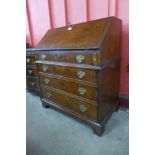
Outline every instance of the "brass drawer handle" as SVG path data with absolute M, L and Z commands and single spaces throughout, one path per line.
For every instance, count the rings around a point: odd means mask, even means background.
M 49 79 L 44 79 L 44 83 L 47 84 L 49 83 Z
M 36 84 L 33 82 L 31 82 L 31 86 L 34 86 Z
M 84 95 L 86 93 L 86 89 L 82 88 L 79 88 L 79 91 L 80 95 Z
M 46 55 L 45 54 L 41 54 L 41 58 L 43 61 L 46 57 Z
M 78 73 L 77 74 L 79 78 L 82 78 L 87 74 L 83 71 L 78 71 Z
M 76 61 L 79 63 L 81 63 L 84 59 L 85 57 L 82 55 L 77 55 L 76 57 Z
M 27 61 L 28 64 L 30 61 L 29 57 L 26 61 Z
M 28 70 L 28 73 L 31 74 L 32 74 L 32 70 Z
M 49 66 L 44 65 L 42 68 L 42 69 L 44 72 L 47 71 L 48 67 Z
M 47 92 L 47 97 L 50 98 L 51 97 L 51 93 Z
M 80 107 L 80 111 L 82 112 L 86 112 L 87 111 L 87 107 L 85 105 L 81 104 Z

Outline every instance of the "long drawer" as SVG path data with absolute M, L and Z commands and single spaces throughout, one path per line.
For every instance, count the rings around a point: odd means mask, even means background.
M 96 85 L 94 85 L 90 86 L 83 83 L 83 84 L 79 82 L 74 80 L 74 81 L 70 79 L 57 76 L 52 75 L 40 74 L 39 76 L 40 84 L 41 84 L 54 88 L 68 92 L 79 96 L 82 97 L 92 100 L 97 100 L 97 94 Z
M 77 64 L 83 64 L 94 65 L 98 65 L 99 63 L 99 53 L 95 53 L 97 52 L 92 53 L 87 51 L 86 53 L 82 52 L 82 53 L 75 51 L 63 52 L 65 51 L 44 51 L 42 52 L 36 53 L 36 60 L 47 61 L 48 61 L 65 62 Z
M 72 78 L 75 79 L 82 80 L 94 83 L 97 83 L 97 72 L 96 70 L 81 68 L 70 67 L 62 66 L 42 64 L 37 64 L 37 68 L 39 72 L 43 72 L 52 74 L 59 75 L 66 77 Z
M 88 102 L 88 101 L 76 98 L 70 95 L 67 95 L 64 91 L 64 93 L 61 91 L 59 91 L 55 89 L 50 89 L 46 87 L 41 87 L 42 94 L 42 98 L 48 99 L 49 100 L 55 103 L 56 104 L 61 105 L 61 106 L 69 109 L 75 112 L 86 116 L 92 119 L 96 120 L 97 118 L 97 107 L 94 103 L 93 101 L 89 103 Z

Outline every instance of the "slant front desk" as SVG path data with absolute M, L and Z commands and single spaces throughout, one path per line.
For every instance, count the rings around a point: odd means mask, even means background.
M 39 79 L 39 83 L 42 103 L 44 107 L 51 107 L 65 113 L 78 120 L 91 126 L 95 134 L 101 135 L 104 130 L 106 121 L 108 120 L 111 115 L 118 107 L 119 80 L 120 68 L 119 66 L 120 62 L 121 39 L 122 23 L 120 19 L 113 17 L 106 18 L 73 25 L 71 25 L 53 30 L 48 30 L 37 46 L 35 51 L 35 55 Z

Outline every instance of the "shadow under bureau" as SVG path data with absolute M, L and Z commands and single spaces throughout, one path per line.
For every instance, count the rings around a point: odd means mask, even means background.
M 56 30 L 48 30 L 35 49 L 35 55 L 41 95 L 41 100 L 44 107 L 52 107 L 73 117 L 80 121 L 90 125 L 93 129 L 94 133 L 100 135 L 103 133 L 106 122 L 111 115 L 118 107 L 119 80 L 120 68 L 119 66 L 120 62 L 121 38 L 122 24 L 120 19 L 112 17 L 96 20 L 55 29 Z

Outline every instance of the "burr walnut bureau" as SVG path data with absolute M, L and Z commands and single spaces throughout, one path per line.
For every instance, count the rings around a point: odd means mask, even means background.
M 55 29 L 56 30 L 48 30 L 45 35 L 38 44 L 35 50 L 36 61 L 41 95 L 41 100 L 44 107 L 52 107 L 73 117 L 78 120 L 91 126 L 95 134 L 101 135 L 104 130 L 106 122 L 114 111 L 117 109 L 118 105 L 119 79 L 119 72 L 120 52 L 122 24 L 121 20 L 114 17 L 109 17 L 102 19 L 96 20 Z
M 27 48 L 26 51 L 26 86 L 28 91 L 39 92 L 39 85 L 37 71 L 35 63 L 35 50 L 30 48 Z

